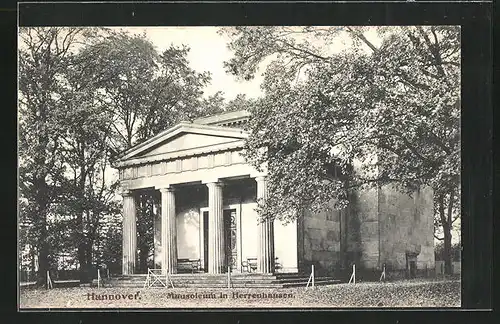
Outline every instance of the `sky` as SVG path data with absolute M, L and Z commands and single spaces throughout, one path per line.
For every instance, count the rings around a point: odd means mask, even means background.
M 252 81 L 237 81 L 234 76 L 227 74 L 223 67 L 224 60 L 228 60 L 233 55 L 227 47 L 228 40 L 222 36 L 217 34 L 218 27 L 129 27 L 123 29 L 131 33 L 136 33 L 140 34 L 145 33 L 155 46 L 160 53 L 172 44 L 177 46 L 188 45 L 191 49 L 188 56 L 188 60 L 192 68 L 198 72 L 207 71 L 211 72 L 212 76 L 212 82 L 206 89 L 206 95 L 210 95 L 220 91 L 224 92 L 226 99 L 232 99 L 238 94 L 242 93 L 247 95 L 247 97 L 257 97 L 261 95 L 260 85 L 262 78 L 259 73 Z
M 219 27 L 203 26 L 195 27 L 135 27 L 117 28 L 136 34 L 145 34 L 152 42 L 160 53 L 172 44 L 177 46 L 186 45 L 190 47 L 190 51 L 188 57 L 191 67 L 198 72 L 209 71 L 212 75 L 212 82 L 205 90 L 205 95 L 208 96 L 220 91 L 224 92 L 226 100 L 230 100 L 240 93 L 245 94 L 247 97 L 254 98 L 262 95 L 260 85 L 263 80 L 262 73 L 265 66 L 266 62 L 261 66 L 262 70 L 257 73 L 252 81 L 239 81 L 233 76 L 226 73 L 223 66 L 224 61 L 232 58 L 232 53 L 227 47 L 230 38 L 217 34 Z M 343 37 L 338 37 L 329 44 L 329 53 L 338 52 L 350 46 Z M 374 29 L 366 31 L 365 36 L 376 45 L 380 44 L 380 40 Z M 308 39 L 310 41 L 314 44 L 314 40 Z

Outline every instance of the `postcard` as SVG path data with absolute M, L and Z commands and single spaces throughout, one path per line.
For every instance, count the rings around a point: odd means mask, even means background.
M 183 309 L 410 307 L 461 307 L 460 191 L 460 95 L 461 55 L 460 26 L 317 26 L 19 27 L 18 67 L 19 227 L 19 287 L 20 309 L 142 308 Z

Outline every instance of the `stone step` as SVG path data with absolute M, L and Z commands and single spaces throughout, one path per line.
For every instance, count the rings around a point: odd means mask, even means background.
M 179 273 L 171 274 L 171 276 L 226 276 L 227 272 L 217 274 L 200 272 L 190 273 L 191 272 L 187 273 Z M 287 275 L 288 273 L 278 273 L 274 274 L 270 273 L 250 273 L 246 272 L 242 273 L 240 272 L 232 272 L 231 275 L 234 276 L 270 276 L 283 275 Z M 140 273 L 142 274 L 136 274 L 118 275 L 115 277 L 143 277 L 148 275 L 145 273 Z M 289 273 L 291 275 L 295 275 L 299 273 L 297 273 Z
M 184 280 L 172 279 L 172 282 L 175 284 L 221 284 L 227 285 L 227 279 L 221 279 L 199 280 Z M 279 284 L 283 282 L 274 279 L 270 280 L 254 279 L 249 279 L 245 280 L 239 279 L 241 280 L 231 280 L 232 283 L 243 284 Z M 123 280 L 119 281 L 109 281 L 109 283 L 113 285 L 113 284 L 117 285 L 125 283 L 138 284 L 145 284 L 146 280 L 141 281 L 135 280 L 137 281 L 126 281 Z
M 283 278 L 298 277 L 309 277 L 310 274 L 303 273 L 299 273 L 298 272 L 294 273 L 276 273 L 275 276 L 279 278 Z
M 188 275 L 190 276 L 182 275 L 172 275 L 169 277 L 173 280 L 227 280 L 227 274 L 223 275 Z M 236 275 L 232 275 L 230 280 L 277 280 L 277 277 L 272 275 L 254 275 L 250 276 Z M 127 276 L 111 278 L 110 280 L 117 281 L 145 281 L 148 276 L 144 275 L 142 276 L 135 276 L 131 277 Z M 165 276 L 158 276 L 161 278 L 165 278 Z
M 277 288 L 300 287 L 307 287 L 307 281 L 295 281 L 297 282 L 279 283 L 232 283 L 231 288 Z M 188 283 L 184 282 L 178 283 L 174 282 L 174 288 L 227 288 L 227 283 L 200 282 L 194 283 Z M 112 284 L 111 287 L 132 288 L 143 288 L 144 284 L 132 282 L 123 282 L 118 284 Z M 315 280 L 315 286 L 324 285 L 330 285 L 342 283 L 338 280 Z M 156 283 L 154 288 L 164 288 L 158 283 Z M 104 287 L 109 287 L 109 285 L 104 285 Z
M 283 287 L 306 286 L 310 276 L 296 273 L 284 274 L 238 274 L 231 275 L 231 282 L 233 287 L 267 287 L 272 288 Z M 170 277 L 175 287 L 227 287 L 227 274 L 174 274 Z M 117 287 L 143 287 L 146 281 L 147 274 L 134 274 L 106 279 L 101 283 L 104 287 L 108 286 Z M 325 276 L 315 277 L 315 285 L 330 284 L 338 283 L 341 281 L 330 277 Z M 97 286 L 97 280 L 94 279 L 92 286 Z M 158 281 L 155 285 L 159 285 Z
M 309 279 L 309 277 L 297 277 L 295 278 L 292 277 L 288 278 L 279 278 L 275 281 L 277 281 L 281 283 L 285 283 L 302 282 L 307 282 Z M 334 280 L 334 278 L 330 277 L 315 277 L 315 282 L 319 281 L 330 280 Z
M 268 277 L 231 277 L 230 280 L 233 281 L 251 282 L 254 281 L 279 282 L 288 281 L 306 280 L 307 281 L 310 277 L 286 277 L 282 278 Z M 169 277 L 173 281 L 191 281 L 195 282 L 212 281 L 227 281 L 227 277 Z M 110 281 L 117 282 L 131 281 L 132 282 L 142 282 L 146 281 L 146 277 L 141 278 L 136 278 L 132 279 L 126 278 L 116 278 L 110 279 Z M 332 277 L 328 277 L 315 277 L 316 280 L 333 279 Z M 159 277 L 163 280 L 165 280 L 165 277 Z
M 284 283 L 281 285 L 285 288 L 292 287 L 306 287 L 307 285 L 307 281 L 303 282 L 285 283 Z M 315 279 L 315 286 L 318 285 L 327 285 L 338 284 L 342 282 L 339 280 L 324 280 L 316 281 Z
M 174 288 L 227 288 L 227 284 L 213 283 L 174 283 Z M 271 289 L 276 288 L 282 288 L 284 284 L 254 284 L 234 283 L 230 288 L 267 288 Z M 122 283 L 118 285 L 114 285 L 111 287 L 130 288 L 142 288 L 145 286 L 132 283 Z M 166 287 L 158 285 L 149 288 L 170 288 L 171 286 Z M 107 285 L 103 287 L 108 287 Z

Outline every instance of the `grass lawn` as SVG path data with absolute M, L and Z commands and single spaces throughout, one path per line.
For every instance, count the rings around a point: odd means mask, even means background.
M 461 294 L 460 281 L 454 280 L 445 281 L 406 281 L 383 283 L 338 284 L 327 286 L 318 286 L 307 289 L 303 287 L 295 288 L 265 289 L 254 288 L 242 289 L 214 289 L 178 288 L 173 289 L 159 288 L 139 288 L 135 289 L 115 288 L 59 288 L 50 290 L 34 289 L 24 289 L 20 291 L 20 309 L 43 308 L 252 308 L 261 307 L 266 308 L 281 307 L 310 308 L 327 307 L 460 307 L 460 298 Z M 105 300 L 97 299 L 103 295 L 107 295 Z

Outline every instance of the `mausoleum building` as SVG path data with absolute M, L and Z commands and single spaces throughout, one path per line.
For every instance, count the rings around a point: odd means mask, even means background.
M 118 169 L 123 201 L 123 274 L 134 274 L 137 266 L 137 194 L 146 191 L 159 196 L 154 224 L 154 265 L 165 272 L 176 273 L 185 270 L 187 264 L 193 272 L 220 274 L 228 271 L 244 273 L 307 272 L 313 263 L 320 272 L 331 273 L 355 263 L 364 269 L 380 269 L 385 265 L 391 270 L 415 271 L 434 268 L 433 194 L 431 188 L 422 188 L 410 196 L 399 192 L 390 186 L 354 192 L 349 208 L 339 211 L 332 211 L 315 214 L 306 211 L 295 221 L 284 225 L 278 220 L 259 223 L 255 209 L 257 199 L 267 197 L 266 171 L 260 172 L 247 163 L 241 154 L 248 134 L 241 126 L 251 117 L 247 111 L 238 111 L 181 123 L 122 153 L 113 164 Z

